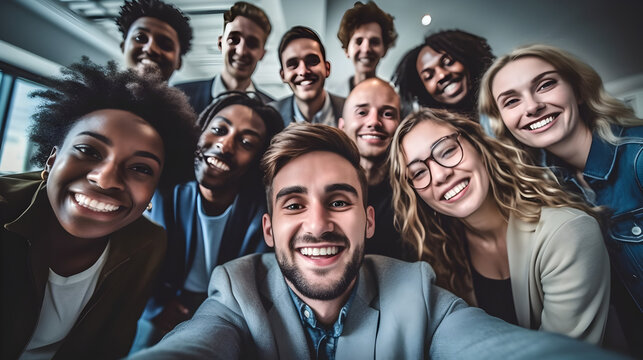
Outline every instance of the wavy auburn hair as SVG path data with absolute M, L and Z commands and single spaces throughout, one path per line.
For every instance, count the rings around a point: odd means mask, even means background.
M 510 141 L 515 145 L 530 151 L 532 149 L 520 143 L 509 131 L 504 124 L 492 92 L 492 87 L 496 74 L 508 64 L 519 59 L 527 57 L 534 57 L 539 58 L 553 66 L 564 80 L 570 84 L 579 102 L 579 112 L 582 120 L 592 133 L 596 132 L 599 137 L 612 144 L 617 144 L 620 140 L 613 132 L 611 128 L 612 124 L 628 127 L 643 125 L 643 120 L 636 117 L 633 110 L 606 92 L 599 74 L 590 66 L 569 53 L 559 48 L 542 44 L 535 44 L 515 49 L 510 53 L 499 58 L 492 64 L 482 78 L 479 97 L 479 112 L 488 116 L 492 130 L 496 137 L 504 141 Z
M 471 279 L 470 266 L 465 250 L 465 242 L 464 225 L 461 220 L 436 212 L 420 198 L 410 184 L 406 166 L 406 156 L 402 147 L 402 141 L 418 124 L 427 121 L 453 128 L 461 133 L 460 140 L 470 143 L 483 162 L 489 177 L 490 191 L 503 217 L 508 220 L 510 213 L 527 222 L 536 222 L 540 219 L 540 207 L 572 207 L 582 210 L 598 219 L 598 214 L 580 199 L 562 190 L 551 171 L 545 168 L 529 165 L 525 152 L 511 145 L 503 143 L 486 135 L 480 125 L 463 116 L 443 110 L 431 110 L 424 108 L 407 116 L 397 129 L 392 142 L 389 156 L 390 172 L 390 179 L 393 191 L 393 204 L 395 212 L 395 223 L 404 241 L 417 250 L 417 259 L 429 262 L 433 267 L 437 275 L 437 284 L 466 299 L 471 291 Z M 472 156 L 466 152 L 463 156 Z

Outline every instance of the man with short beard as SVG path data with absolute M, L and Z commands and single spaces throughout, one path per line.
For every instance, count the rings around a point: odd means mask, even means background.
M 138 354 L 135 359 L 394 359 L 466 359 L 505 358 L 538 359 L 555 356 L 561 358 L 611 358 L 609 354 L 595 347 L 563 336 L 520 328 L 488 315 L 481 309 L 470 307 L 460 298 L 434 285 L 435 275 L 430 265 L 424 262 L 408 263 L 377 255 L 364 255 L 364 239 L 371 236 L 375 228 L 373 208 L 366 205 L 366 177 L 360 166 L 359 152 L 353 142 L 340 130 L 325 125 L 295 124 L 276 135 L 262 160 L 268 208 L 262 219 L 263 235 L 268 245 L 275 248 L 275 253 L 250 255 L 227 263 L 214 269 L 209 288 L 209 297 L 190 320 L 180 325 L 154 347 Z
M 282 116 L 285 126 L 293 122 L 301 123 L 305 122 L 326 124 L 332 126 L 337 126 L 337 120 L 341 116 L 345 98 L 331 94 L 324 89 L 325 80 L 330 74 L 330 64 L 326 59 L 325 49 L 317 33 L 308 27 L 296 26 L 286 32 L 281 39 L 279 47 L 280 75 L 283 82 L 288 84 L 294 94 L 269 104 L 278 110 Z
M 265 43 L 271 31 L 271 24 L 265 12 L 260 8 L 252 4 L 243 1 L 239 1 L 223 14 L 224 22 L 224 33 L 218 37 L 218 48 L 222 52 L 224 64 L 223 71 L 211 79 L 184 83 L 175 85 L 187 95 L 197 115 L 220 94 L 229 91 L 254 92 L 263 103 L 268 103 L 274 100 L 271 96 L 258 90 L 251 79 L 258 62 L 265 56 Z

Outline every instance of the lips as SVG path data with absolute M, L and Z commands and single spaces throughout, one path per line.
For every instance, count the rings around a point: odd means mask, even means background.
M 524 130 L 528 130 L 532 131 L 540 129 L 546 126 L 556 120 L 560 113 L 557 113 L 553 114 L 549 114 L 545 116 L 544 116 L 537 120 L 530 123 L 523 127 Z
M 293 81 L 293 83 L 295 86 L 299 86 L 306 87 L 310 86 L 314 84 L 318 81 L 318 78 L 315 76 L 308 76 L 299 81 Z
M 442 197 L 443 200 L 447 200 L 447 201 L 451 199 L 462 192 L 465 188 L 466 189 L 469 183 L 469 179 L 466 179 L 458 183 L 445 193 Z
M 74 193 L 73 196 L 77 204 L 92 211 L 104 213 L 109 213 L 118 211 L 122 207 L 118 205 L 98 200 L 89 196 L 79 193 Z
M 381 133 L 361 133 L 363 134 L 358 134 L 357 137 L 368 142 L 382 142 L 388 140 L 389 136 L 385 134 Z
M 299 249 L 300 253 L 305 256 L 334 256 L 344 248 L 337 246 L 328 246 L 326 247 L 303 247 Z

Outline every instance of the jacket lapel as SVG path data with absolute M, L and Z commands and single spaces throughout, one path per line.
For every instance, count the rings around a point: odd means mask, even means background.
M 535 242 L 533 238 L 537 223 L 529 223 L 521 220 L 511 214 L 509 220 L 507 231 L 507 249 L 509 265 L 511 277 L 511 282 L 514 304 L 519 325 L 526 328 L 531 328 L 530 314 L 531 310 L 529 292 L 529 270 L 532 266 L 531 256 Z

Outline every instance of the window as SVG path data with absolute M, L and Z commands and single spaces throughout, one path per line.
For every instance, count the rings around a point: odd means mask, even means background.
M 37 169 L 28 162 L 35 146 L 28 140 L 28 131 L 32 120 L 31 116 L 36 110 L 41 100 L 28 97 L 30 93 L 35 90 L 45 89 L 43 85 L 6 73 L 0 73 L 0 115 L 3 115 L 0 119 L 0 174 L 23 172 Z

